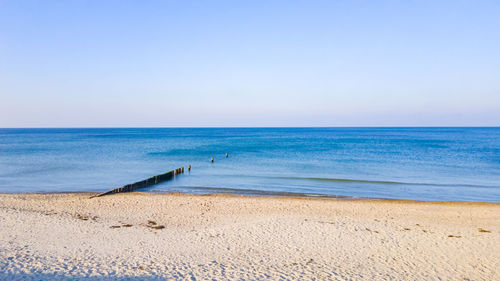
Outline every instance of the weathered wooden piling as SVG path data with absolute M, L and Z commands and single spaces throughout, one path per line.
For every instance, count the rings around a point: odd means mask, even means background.
M 173 178 L 177 175 L 184 172 L 184 167 L 180 167 L 182 168 L 175 169 L 163 174 L 157 175 L 147 179 L 141 181 L 126 185 L 122 187 L 113 189 L 109 191 L 91 197 L 91 198 L 96 197 L 100 197 L 106 195 L 125 192 L 130 192 L 134 191 L 138 189 L 144 188 L 164 182 Z

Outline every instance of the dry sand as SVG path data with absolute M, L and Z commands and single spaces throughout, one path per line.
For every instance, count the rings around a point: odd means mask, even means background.
M 500 204 L 447 202 L 421 202 L 386 200 L 351 200 L 251 197 L 220 195 L 201 196 L 195 195 L 130 193 L 90 199 L 88 194 L 0 194 L 0 280 L 162 280 L 166 279 L 195 280 L 253 280 L 258 279 L 287 280 L 500 280 Z

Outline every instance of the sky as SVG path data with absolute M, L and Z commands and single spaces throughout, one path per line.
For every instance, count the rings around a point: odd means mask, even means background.
M 0 127 L 195 127 L 306 126 L 500 126 L 500 1 L 170 1 L 77 1 L 50 1 L 0 0 Z

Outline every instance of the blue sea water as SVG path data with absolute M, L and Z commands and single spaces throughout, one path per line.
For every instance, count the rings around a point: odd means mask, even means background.
M 101 192 L 184 166 L 187 171 L 173 180 L 147 189 L 148 192 L 228 193 L 262 195 L 285 194 L 297 194 L 425 200 L 448 200 L 500 202 L 500 128 L 108 128 L 104 129 L 0 129 L 0 192 L 65 192 L 82 191 Z M 187 167 L 190 163 L 192 170 L 188 174 Z M 216 158 L 211 164 L 210 157 Z

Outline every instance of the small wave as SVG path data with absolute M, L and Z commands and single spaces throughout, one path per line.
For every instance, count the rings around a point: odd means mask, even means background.
M 295 180 L 323 181 L 343 183 L 355 183 L 378 184 L 402 185 L 430 186 L 452 186 L 469 187 L 492 188 L 498 188 L 498 186 L 483 185 L 461 184 L 437 183 L 427 183 L 405 182 L 390 181 L 368 180 L 352 179 L 332 178 L 328 178 L 306 177 L 275 177 L 275 178 Z
M 365 183 L 386 184 L 396 184 L 394 185 L 403 184 L 408 184 L 408 183 L 392 181 L 388 181 L 368 180 L 346 179 L 338 178 L 325 178 L 307 177 L 301 178 L 303 177 L 280 177 L 283 179 L 291 179 L 302 180 L 323 181 L 337 182 L 352 183 Z
M 311 193 L 291 192 L 277 191 L 245 189 L 214 187 L 190 186 L 184 186 L 179 189 L 175 188 L 168 191 L 178 191 L 183 192 L 185 191 L 212 194 L 215 193 L 234 194 L 241 195 L 264 196 L 274 196 L 297 197 L 303 197 L 326 198 L 353 199 L 358 197 L 334 195 Z M 164 190 L 156 190 L 153 192 L 160 192 L 158 193 L 167 192 Z
M 462 187 L 485 188 L 500 188 L 500 186 L 489 185 L 469 184 L 447 183 L 430 183 L 408 182 L 391 181 L 381 180 L 370 180 L 358 179 L 336 178 L 307 177 L 293 177 L 271 176 L 247 175 L 222 175 L 220 176 L 237 177 L 265 178 L 270 179 L 295 180 L 306 181 L 320 181 L 342 183 L 349 183 L 372 184 L 399 185 L 424 186 L 433 186 L 437 187 L 442 186 Z

